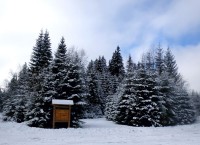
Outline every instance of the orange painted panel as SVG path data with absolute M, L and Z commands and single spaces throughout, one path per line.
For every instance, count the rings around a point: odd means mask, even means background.
M 55 114 L 55 120 L 57 121 L 61 121 L 65 122 L 69 121 L 69 110 L 61 109 L 56 109 Z

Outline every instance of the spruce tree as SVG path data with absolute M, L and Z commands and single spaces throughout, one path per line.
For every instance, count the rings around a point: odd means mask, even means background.
M 12 77 L 9 83 L 8 82 L 7 90 L 5 94 L 5 99 L 3 105 L 3 120 L 8 121 L 14 121 L 15 107 L 17 106 L 15 106 L 17 102 L 16 94 L 18 94 L 18 78 L 16 73 L 15 72 L 12 76 Z
M 143 66 L 137 71 L 137 74 L 133 82 L 134 86 L 136 102 L 136 104 L 134 105 L 133 116 L 132 120 L 130 121 L 133 126 L 161 126 L 160 118 L 161 114 L 161 112 L 159 106 L 159 97 L 157 94 L 157 90 L 155 78 L 154 74 L 145 70 Z
M 68 69 L 66 62 L 67 58 L 66 54 L 67 50 L 64 37 L 63 36 L 58 46 L 58 48 L 55 54 L 55 57 L 52 63 L 52 66 L 51 66 L 54 83 L 53 83 L 55 90 L 56 93 L 54 94 L 53 98 L 60 99 L 67 99 L 66 96 L 65 91 L 62 90 L 62 88 L 63 88 L 68 85 L 68 84 L 64 82 L 64 78 L 66 77 Z
M 17 122 L 21 122 L 25 121 L 27 110 L 28 112 L 28 108 L 30 104 L 30 98 L 29 94 L 30 96 L 29 90 L 30 92 L 29 85 L 29 76 L 28 67 L 26 63 L 25 63 L 22 68 L 18 75 L 18 81 L 17 94 L 15 94 L 16 98 L 16 103 L 15 107 L 14 120 Z
M 65 88 L 66 92 L 67 98 L 74 101 L 74 106 L 72 106 L 72 114 L 71 118 L 72 118 L 71 124 L 73 127 L 77 127 L 80 126 L 80 119 L 83 113 L 83 107 L 81 105 L 85 104 L 83 99 L 82 84 L 80 76 L 79 67 L 77 64 L 71 64 L 73 63 L 69 64 L 69 68 L 66 79 L 68 83 L 68 85 L 66 89 Z
M 155 58 L 155 64 L 156 70 L 158 74 L 158 75 L 162 75 L 161 74 L 164 70 L 165 69 L 164 58 L 163 50 L 160 46 L 159 44 L 159 48 L 158 46 Z
M 133 116 L 133 110 L 136 104 L 136 98 L 134 86 L 134 83 L 133 83 L 135 75 L 134 72 L 134 64 L 130 55 L 129 58 L 127 62 L 127 70 L 125 80 L 124 88 L 124 92 L 120 98 L 119 103 L 117 108 L 117 112 L 116 116 L 115 121 L 122 124 L 131 125 L 131 123 Z
M 88 93 L 86 101 L 87 103 L 86 112 L 85 112 L 86 114 L 84 115 L 85 117 L 94 118 L 102 116 L 101 103 L 101 102 L 98 90 L 99 85 L 98 84 L 98 80 L 96 72 L 94 66 L 94 62 L 92 61 L 90 61 L 89 65 L 88 63 L 87 72 L 87 79 Z
M 34 102 L 34 96 L 37 96 L 37 93 L 42 90 L 41 89 L 42 84 L 41 83 L 43 79 L 42 77 L 41 79 L 40 73 L 42 73 L 44 68 L 45 69 L 48 68 L 49 64 L 50 64 L 52 59 L 51 46 L 49 35 L 50 34 L 46 31 L 44 35 L 43 32 L 44 31 L 41 31 L 34 47 L 33 50 L 30 62 L 30 75 L 29 84 L 31 95 L 32 93 L 33 101 L 31 102 Z
M 162 112 L 161 117 L 161 124 L 164 126 L 171 125 L 175 125 L 176 123 L 176 121 L 175 116 L 176 118 L 175 110 L 177 110 L 177 108 L 175 96 L 175 84 L 173 79 L 169 77 L 169 74 L 165 71 L 164 71 L 159 75 L 158 75 L 157 79 L 156 79 L 158 91 L 160 98 L 160 107 Z M 166 70 L 165 68 L 164 70 Z
M 177 124 L 181 124 L 181 125 L 185 124 L 189 124 L 194 122 L 196 119 L 196 114 L 195 109 L 192 103 L 191 98 L 189 98 L 189 96 L 185 87 L 185 83 L 182 79 L 181 82 L 180 80 L 176 87 L 176 96 L 177 110 L 175 111 L 176 115 L 176 120 Z
M 103 57 L 105 56 L 99 56 L 99 58 L 94 61 L 92 61 L 88 64 L 87 75 L 89 83 L 91 83 L 91 78 L 95 78 L 95 82 L 97 93 L 98 98 L 96 98 L 98 101 L 98 105 L 95 106 L 98 106 L 94 109 L 100 109 L 97 111 L 98 110 L 94 111 L 97 112 L 96 116 L 100 117 L 100 113 L 98 112 L 101 112 L 101 117 L 105 112 L 105 105 L 107 100 L 107 96 L 114 93 L 113 88 L 111 81 L 111 77 L 112 77 L 108 71 L 106 61 L 107 60 Z
M 163 125 L 171 125 L 182 124 L 191 123 L 195 120 L 195 116 L 194 109 L 191 105 L 191 101 L 190 100 L 187 92 L 185 88 L 185 83 L 178 72 L 178 68 L 174 57 L 169 48 L 168 48 L 164 57 L 164 68 L 158 78 L 160 86 L 160 90 L 159 91 L 163 101 L 162 106 L 163 111 L 161 116 Z
M 0 113 L 1 111 L 2 113 L 3 103 L 4 94 L 1 88 L 0 89 Z
M 199 116 L 200 114 L 200 94 L 197 92 L 193 90 L 189 95 L 192 100 L 192 104 L 194 105 L 196 111 L 196 115 Z
M 52 58 L 51 45 L 49 35 L 50 34 L 46 31 L 44 35 L 42 29 L 41 31 L 37 40 L 36 39 L 36 44 L 33 49 L 33 52 L 31 58 L 30 65 L 30 69 L 33 74 L 39 74 L 42 69 L 47 68 L 51 62 Z
M 52 104 L 52 100 L 56 93 L 55 90 L 54 85 L 54 81 L 52 77 L 51 67 L 43 69 L 44 70 L 40 73 L 39 77 L 42 78 L 41 86 L 41 90 L 33 95 L 37 95 L 36 96 L 34 100 L 34 104 L 31 105 L 31 108 L 27 115 L 28 125 L 33 127 L 37 127 L 46 128 L 52 127 L 53 111 Z
M 111 75 L 116 76 L 121 80 L 122 80 L 125 74 L 124 66 L 123 65 L 123 60 L 120 52 L 120 48 L 119 45 L 113 54 L 112 58 L 109 63 L 109 70 L 111 74 Z
M 171 48 L 168 48 L 164 57 L 164 62 L 166 66 L 166 70 L 170 77 L 171 77 L 172 79 L 173 77 L 175 82 L 179 81 L 180 75 L 178 72 L 178 69 L 175 58 L 170 49 Z
M 43 51 L 42 53 L 43 47 L 43 39 L 44 35 L 42 29 L 41 31 L 37 40 L 36 39 L 36 44 L 33 48 L 33 50 L 30 62 L 30 69 L 33 74 L 36 74 L 34 73 L 38 74 L 41 69 L 42 69 L 44 64 L 42 59 L 40 59 L 44 56 L 42 55 Z
M 44 62 L 44 66 L 42 67 L 47 68 L 49 66 L 52 61 L 53 57 L 52 54 L 51 45 L 49 33 L 46 29 L 46 32 L 44 33 L 43 44 L 43 53 L 44 51 L 43 56 L 42 58 Z
M 45 74 L 49 73 L 47 72 L 46 72 L 52 60 L 51 45 L 49 35 L 50 34 L 46 31 L 44 35 L 42 30 L 40 34 L 39 33 L 39 37 L 36 41 L 36 44 L 34 48 L 33 47 L 33 51 L 30 63 L 30 82 L 29 84 L 30 88 L 30 92 L 31 102 L 26 118 L 29 122 L 28 124 L 31 126 L 40 127 L 45 127 L 45 123 L 46 121 L 44 116 L 45 112 L 42 108 L 46 107 L 45 106 L 45 101 L 44 94 L 42 93 L 44 78 L 45 80 Z

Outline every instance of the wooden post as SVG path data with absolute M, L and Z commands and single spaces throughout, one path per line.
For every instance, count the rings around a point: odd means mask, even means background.
M 55 128 L 55 111 L 56 109 L 55 105 L 53 105 L 53 128 Z
M 71 106 L 69 106 L 69 117 L 68 124 L 68 128 L 70 128 L 71 115 Z

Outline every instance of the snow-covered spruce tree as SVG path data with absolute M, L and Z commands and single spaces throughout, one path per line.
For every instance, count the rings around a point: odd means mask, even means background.
M 86 99 L 87 105 L 85 106 L 86 110 L 84 116 L 84 117 L 89 118 L 94 118 L 102 116 L 101 103 L 101 102 L 98 90 L 98 80 L 96 75 L 98 75 L 95 72 L 94 62 L 91 60 L 88 65 L 87 70 L 87 86 L 88 94 Z
M 187 92 L 185 88 L 185 83 L 178 72 L 178 68 L 174 57 L 169 48 L 168 48 L 164 57 L 164 71 L 160 74 L 159 78 L 160 84 L 160 91 L 158 91 L 162 94 L 164 110 L 165 110 L 162 115 L 162 123 L 165 125 L 174 125 L 179 124 L 190 123 L 194 121 L 194 115 L 195 115 L 193 107 L 191 107 L 191 102 L 187 94 Z
M 80 70 L 78 64 L 72 62 L 68 62 L 68 66 L 69 70 L 67 71 L 67 75 L 63 80 L 59 86 L 63 92 L 61 93 L 62 97 L 66 97 L 67 99 L 72 100 L 74 101 L 74 105 L 72 107 L 71 122 L 71 126 L 74 127 L 79 127 L 80 125 L 80 119 L 82 116 L 83 112 L 83 108 L 84 107 L 80 106 L 84 104 L 82 88 L 82 84 L 80 76 Z M 66 84 L 68 85 L 65 85 Z
M 196 112 L 196 115 L 199 116 L 200 116 L 200 94 L 197 92 L 193 90 L 189 95 L 192 100 L 192 103 L 195 108 Z
M 36 45 L 34 46 L 30 62 L 30 87 L 32 96 L 36 96 L 33 94 L 36 93 L 40 91 L 41 89 L 41 81 L 43 80 L 40 80 L 39 75 L 43 70 L 43 69 L 48 67 L 52 60 L 51 45 L 49 35 L 50 34 L 46 31 L 44 35 L 42 30 L 37 40 L 36 41 Z
M 0 88 L 0 112 L 2 113 L 3 112 L 3 108 L 5 104 L 7 97 L 7 92 L 4 88 Z
M 102 58 L 100 55 L 99 58 L 95 60 L 94 64 L 96 65 L 94 66 L 96 71 L 100 73 L 103 73 L 109 70 L 107 70 L 106 60 L 103 55 Z
M 136 75 L 133 81 L 133 85 L 134 85 L 133 89 L 135 90 L 135 96 L 136 100 L 133 109 L 133 117 L 131 121 L 131 125 L 136 126 L 161 126 L 160 118 L 161 116 L 161 111 L 159 105 L 159 97 L 157 94 L 157 89 L 154 72 L 147 70 L 145 70 L 143 65 L 141 65 L 141 67 L 137 69 Z
M 67 86 L 68 84 L 63 82 L 63 80 L 67 75 L 68 68 L 66 62 L 67 58 L 66 54 L 67 50 L 65 42 L 65 39 L 62 37 L 55 54 L 54 60 L 53 60 L 51 68 L 52 70 L 53 84 L 55 89 L 55 93 L 53 97 L 53 98 L 60 99 L 67 99 L 65 94 L 62 94 L 66 92 L 62 92 L 62 87 Z
M 2 89 L 0 87 L 0 112 L 2 112 L 3 104 L 4 97 L 4 93 Z
M 173 89 L 174 84 L 172 79 L 170 79 L 169 74 L 166 70 L 166 66 L 164 62 L 164 53 L 160 45 L 159 44 L 157 50 L 156 48 L 155 63 L 155 73 L 157 74 L 156 81 L 157 84 L 158 94 L 160 98 L 160 108 L 162 113 L 161 114 L 161 123 L 163 126 L 170 125 L 174 125 L 175 123 L 175 116 L 174 112 L 175 108 L 175 101 L 173 96 L 174 92 L 174 87 Z
M 50 39 L 49 32 L 46 30 L 44 34 L 43 43 L 43 55 L 42 53 L 43 57 L 42 58 L 44 62 L 44 66 L 42 67 L 47 68 L 48 68 L 51 63 L 53 58 L 52 54 L 51 45 Z
M 158 91 L 158 94 L 160 98 L 160 107 L 162 112 L 161 117 L 161 123 L 163 126 L 174 125 L 176 124 L 176 121 L 175 116 L 176 118 L 175 110 L 177 110 L 177 106 L 175 96 L 175 84 L 173 80 L 174 79 L 171 79 L 166 71 L 163 71 L 156 79 Z
M 177 85 L 180 80 L 180 75 L 178 72 L 178 68 L 174 57 L 170 49 L 168 48 L 164 56 L 164 61 L 165 69 L 164 67 L 165 72 L 162 75 L 164 74 L 165 76 L 164 75 L 165 79 L 164 79 L 165 84 L 169 89 L 164 93 L 164 97 L 165 105 L 167 109 L 167 113 L 166 117 L 167 125 L 176 125 L 178 122 L 178 114 L 177 114 L 179 103 L 180 103 L 177 94 Z M 165 80 L 166 79 L 167 77 L 167 80 Z
M 169 77 L 173 78 L 175 82 L 178 82 L 180 78 L 180 74 L 178 73 L 178 69 L 175 58 L 170 49 L 169 47 L 166 52 L 164 57 L 164 61 L 166 68 L 165 67 L 167 74 L 168 72 Z
M 164 59 L 164 54 L 163 50 L 160 45 L 159 45 L 156 52 L 155 61 L 155 66 L 157 74 L 160 75 L 164 72 L 165 68 Z
M 46 31 L 44 35 L 42 31 L 41 32 L 39 35 L 39 37 L 36 41 L 36 44 L 34 48 L 33 47 L 33 51 L 30 63 L 30 84 L 29 82 L 30 88 L 30 92 L 31 102 L 28 113 L 27 112 L 26 120 L 30 121 L 28 123 L 29 126 L 41 127 L 44 127 L 44 119 L 43 115 L 45 112 L 41 109 L 39 108 L 43 108 L 40 106 L 44 106 L 44 97 L 42 91 L 43 82 L 45 77 L 45 71 L 49 69 L 48 68 L 52 60 L 51 44 L 48 32 Z
M 88 87 L 91 82 L 92 81 L 94 81 L 96 88 L 93 87 L 92 89 L 95 89 L 96 92 L 97 90 L 98 98 L 95 98 L 99 101 L 97 102 L 99 103 L 95 104 L 95 110 L 91 108 L 90 110 L 90 111 L 88 110 L 92 105 L 94 103 L 90 103 L 90 101 L 88 101 L 88 105 L 91 106 L 86 109 L 91 113 L 91 110 L 94 110 L 94 117 L 102 117 L 105 113 L 105 108 L 107 100 L 107 96 L 114 93 L 114 86 L 112 82 L 116 82 L 117 81 L 112 81 L 117 77 L 113 76 L 111 76 L 106 63 L 106 58 L 105 60 L 104 56 L 99 56 L 99 58 L 94 61 L 92 61 L 88 64 L 87 73 L 87 81 Z M 91 85 L 88 89 L 88 92 L 91 91 Z M 89 98 L 91 96 L 89 92 L 88 95 Z M 115 78 L 112 80 L 111 79 L 111 78 Z M 95 112 L 97 113 L 95 116 Z M 92 78 L 94 79 L 91 79 Z M 116 89 L 115 90 L 116 92 Z
M 117 110 L 119 101 L 121 97 L 124 93 L 124 86 L 123 86 L 124 84 L 122 83 L 120 84 L 119 85 L 119 86 L 116 91 L 116 93 L 108 95 L 107 98 L 105 110 L 105 115 L 106 119 L 113 121 L 117 120 L 116 119 L 116 117 L 118 112 Z
M 176 120 L 177 124 L 181 124 L 180 125 L 193 123 L 196 119 L 196 114 L 194 106 L 192 105 L 192 101 L 188 94 L 185 83 L 182 78 L 176 85 L 176 103 L 178 103 L 177 106 L 177 110 L 175 111 L 176 115 Z
M 129 58 L 127 62 L 127 73 L 126 71 L 124 86 L 123 85 L 124 92 L 120 98 L 119 101 L 117 108 L 117 112 L 115 120 L 116 122 L 121 124 L 132 125 L 131 122 L 134 114 L 133 113 L 136 106 L 136 98 L 135 91 L 136 91 L 134 87 L 134 79 L 135 75 L 134 64 L 130 55 Z
M 26 114 L 28 110 L 29 105 L 30 105 L 29 87 L 28 83 L 29 85 L 29 76 L 28 67 L 26 63 L 25 63 L 22 68 L 18 75 L 18 81 L 17 90 L 17 94 L 15 94 L 16 100 L 15 108 L 15 112 L 13 118 L 14 121 L 19 122 L 23 122 L 25 120 Z
M 15 96 L 17 93 L 18 83 L 17 74 L 15 74 L 17 73 L 13 74 L 11 79 L 6 88 L 5 96 L 4 100 L 5 99 L 3 102 L 3 120 L 6 121 L 11 121 L 11 120 L 13 121 L 15 111 L 15 107 L 17 100 L 16 96 Z
M 72 47 L 71 49 L 69 49 L 68 48 L 67 55 L 70 58 L 68 59 L 73 61 L 71 62 L 76 65 L 77 65 L 78 73 L 79 75 L 82 93 L 81 94 L 81 99 L 84 103 L 87 95 L 86 78 L 87 80 L 86 72 L 86 68 L 87 60 L 86 55 L 84 50 L 74 50 Z M 75 51 L 68 51 L 72 49 L 73 50 Z M 84 109 L 83 107 L 83 111 L 85 111 Z
M 142 55 L 142 63 L 141 63 L 145 69 L 149 71 L 153 71 L 155 68 L 154 55 L 153 57 L 154 54 L 150 51 L 148 51 L 148 52 Z
M 98 81 L 98 93 L 100 97 L 100 103 L 102 112 L 104 115 L 106 101 L 107 97 L 111 92 L 110 86 L 111 88 L 110 73 L 108 71 L 105 58 L 102 56 L 103 57 L 98 57 L 100 58 L 95 60 L 97 61 L 94 62 L 95 71 Z
M 33 49 L 33 52 L 31 58 L 30 65 L 30 69 L 33 74 L 36 73 L 36 74 L 42 70 L 43 68 L 47 68 L 51 62 L 52 60 L 52 58 L 51 45 L 48 31 L 45 32 L 45 35 L 42 30 L 41 31 L 37 40 L 36 39 L 36 44 Z
M 125 74 L 124 66 L 123 65 L 123 60 L 120 52 L 120 48 L 119 45 L 113 54 L 112 58 L 109 62 L 109 66 L 108 68 L 111 74 L 112 75 L 118 77 L 121 82 Z
M 36 41 L 36 45 L 34 46 L 30 62 L 30 84 L 31 92 L 33 95 L 34 97 L 34 92 L 39 92 L 41 89 L 41 81 L 43 80 L 40 80 L 39 75 L 43 70 L 43 69 L 48 67 L 52 60 L 51 44 L 50 42 L 49 33 L 46 31 L 44 35 L 42 30 L 37 40 Z
M 46 128 L 52 127 L 52 120 L 53 116 L 52 107 L 52 98 L 55 93 L 52 78 L 52 74 L 50 70 L 50 66 L 49 68 L 45 68 L 39 75 L 40 78 L 42 78 L 41 86 L 41 90 L 36 94 L 35 92 L 35 95 L 37 95 L 34 100 L 34 105 L 32 105 L 31 109 L 28 113 L 27 115 L 28 125 L 33 127 L 37 127 Z

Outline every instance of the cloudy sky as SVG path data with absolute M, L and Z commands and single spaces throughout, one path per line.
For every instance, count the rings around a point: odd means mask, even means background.
M 180 72 L 190 85 L 190 88 L 200 91 L 200 42 L 200 0 L 0 0 L 0 85 L 4 85 L 4 80 L 9 78 L 11 71 L 15 71 L 25 62 L 29 62 L 33 47 L 41 29 L 49 31 L 52 44 L 52 50 L 55 51 L 62 36 L 65 36 L 67 47 L 74 47 L 85 50 L 88 56 L 88 60 L 96 58 L 100 55 L 104 55 L 108 61 L 111 57 L 118 44 L 120 46 L 122 55 L 126 58 L 130 53 L 136 62 L 140 59 L 141 53 L 161 42 L 163 48 L 170 46 L 177 62 Z

